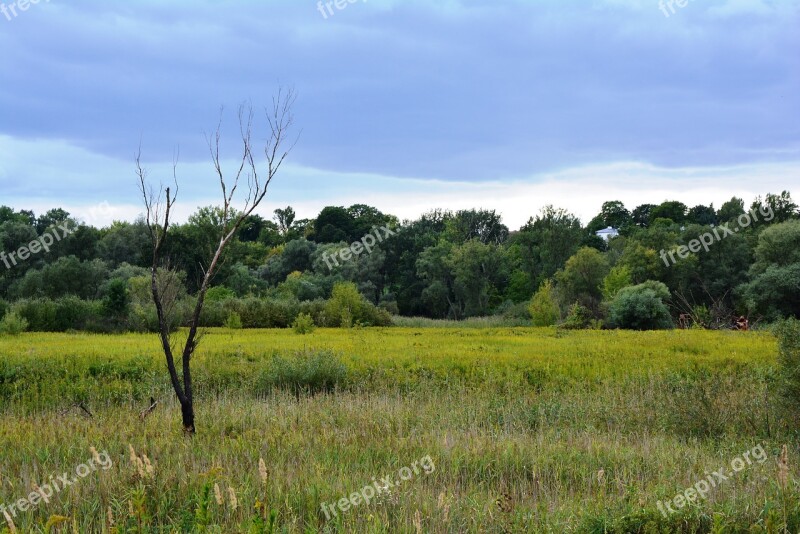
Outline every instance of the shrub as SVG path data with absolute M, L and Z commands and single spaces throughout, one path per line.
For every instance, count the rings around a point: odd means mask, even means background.
M 335 284 L 332 294 L 325 307 L 325 325 L 332 327 L 341 327 L 348 328 L 355 325 L 370 326 L 390 326 L 392 321 L 389 312 L 372 304 L 365 299 L 358 290 L 355 284 L 348 282 Z
M 156 309 L 153 303 L 147 304 L 132 304 L 128 319 L 128 326 L 131 331 L 157 333 L 159 330 L 159 324 Z M 174 304 L 167 317 L 169 332 L 176 332 L 182 324 L 188 323 L 193 307 L 193 303 L 187 299 L 185 299 Z
M 353 325 L 354 317 L 360 317 L 362 308 L 366 305 L 366 301 L 353 283 L 346 282 L 344 283 L 338 283 L 334 286 L 331 297 L 328 302 L 326 308 L 326 316 L 329 326 L 349 328 Z
M 336 354 L 328 350 L 300 351 L 289 356 L 275 355 L 268 370 L 262 374 L 261 385 L 265 387 L 283 389 L 287 390 L 298 396 L 303 394 L 314 395 L 320 393 L 331 393 L 339 386 L 344 384 L 348 375 L 348 369 Z
M 18 335 L 27 330 L 29 322 L 13 311 L 10 312 L 6 313 L 0 322 L 0 334 L 7 335 Z
M 46 332 L 65 332 L 71 330 L 86 330 L 98 332 L 106 332 L 113 328 L 107 319 L 102 301 L 86 301 L 74 296 L 67 296 L 56 300 L 46 299 L 24 300 L 17 302 L 14 307 L 15 311 L 22 317 L 27 320 L 31 331 Z
M 235 312 L 231 312 L 225 322 L 225 327 L 229 329 L 241 329 L 243 328 L 241 316 Z
M 206 301 L 200 316 L 200 325 L 204 327 L 220 327 L 224 326 L 226 320 L 230 314 L 230 312 L 226 310 L 226 308 L 222 301 L 211 300 L 213 301 Z
M 240 315 L 244 328 L 286 328 L 291 325 L 298 312 L 299 304 L 296 300 L 284 300 L 264 299 L 252 298 L 230 300 L 225 302 L 225 307 L 230 312 L 235 312 Z
M 542 284 L 537 292 L 530 301 L 529 308 L 530 313 L 534 326 L 542 327 L 555 325 L 560 317 L 560 311 L 551 281 L 547 280 Z
M 387 311 L 391 315 L 400 315 L 399 307 L 397 301 L 393 300 L 384 300 L 382 299 L 378 306 L 379 308 Z
M 610 321 L 612 326 L 616 328 L 639 330 L 649 330 L 670 329 L 674 327 L 668 310 L 663 301 L 669 298 L 669 289 L 661 282 L 648 281 L 642 284 L 621 289 L 610 306 Z
M 590 310 L 576 302 L 570 308 L 567 316 L 564 322 L 560 326 L 561 328 L 574 330 L 592 328 L 597 328 L 598 324 L 594 320 L 593 316 Z
M 501 316 L 505 319 L 514 320 L 518 320 L 524 323 L 525 326 L 529 325 L 532 319 L 529 307 L 529 303 L 525 302 L 515 303 L 511 301 L 505 301 L 496 311 L 495 315 Z
M 222 302 L 234 298 L 236 296 L 233 290 L 223 286 L 216 286 L 209 289 L 206 294 L 205 301 L 208 303 L 213 303 Z
M 321 299 L 310 301 L 305 301 L 300 303 L 298 309 L 298 313 L 304 313 L 309 315 L 313 318 L 315 325 L 320 326 L 324 325 L 325 310 L 326 306 L 326 300 Z
M 308 334 L 313 332 L 315 328 L 314 321 L 310 314 L 302 313 L 295 318 L 292 327 L 295 333 L 302 335 Z

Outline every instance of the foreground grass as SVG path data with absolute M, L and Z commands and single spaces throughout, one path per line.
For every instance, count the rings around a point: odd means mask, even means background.
M 28 335 L 0 341 L 0 393 L 5 402 L 0 427 L 0 503 L 8 504 L 30 493 L 31 488 L 88 460 L 91 447 L 108 452 L 114 466 L 91 474 L 36 508 L 16 515 L 19 532 L 41 532 L 52 515 L 65 515 L 64 532 L 268 532 L 271 515 L 277 532 L 796 532 L 799 526 L 795 435 L 780 423 L 772 398 L 775 346 L 768 335 L 702 332 L 635 333 L 583 332 L 560 335 L 551 330 L 507 329 L 490 330 L 414 329 L 324 330 L 303 338 L 285 331 L 214 331 L 205 338 L 196 365 L 201 386 L 198 410 L 199 434 L 191 440 L 180 437 L 178 411 L 167 391 L 155 340 L 149 336 Z M 326 347 L 342 353 L 348 376 L 335 393 L 299 397 L 271 389 L 268 380 L 272 352 L 296 350 L 305 346 Z M 710 492 L 707 499 L 664 518 L 656 503 L 670 498 L 761 443 L 769 459 L 746 468 Z M 431 473 L 420 472 L 388 493 L 329 519 L 319 505 L 339 500 L 429 455 L 436 468 Z M 789 443 L 789 477 L 785 485 L 779 480 L 776 459 L 785 443 Z M 138 414 L 147 404 L 124 396 L 132 393 L 147 400 L 152 393 L 162 404 L 142 422 Z M 93 419 L 74 409 L 61 414 L 76 399 L 85 400 Z M 263 479 L 258 466 L 262 457 L 268 471 Z M 146 456 L 153 472 L 137 463 Z

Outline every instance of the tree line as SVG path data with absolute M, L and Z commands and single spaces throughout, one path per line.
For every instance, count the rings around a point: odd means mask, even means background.
M 689 207 L 678 201 L 639 205 L 630 211 L 621 201 L 606 201 L 597 215 L 585 225 L 566 209 L 546 206 L 518 230 L 509 230 L 496 210 L 431 211 L 414 220 L 403 220 L 364 204 L 325 207 L 315 219 L 298 219 L 292 207 L 275 210 L 270 219 L 254 213 L 244 218 L 220 260 L 209 291 L 210 308 L 204 314 L 207 325 L 223 324 L 232 314 L 249 315 L 243 300 L 270 302 L 269 320 L 251 316 L 244 326 L 285 326 L 299 313 L 308 312 L 320 324 L 331 324 L 324 311 L 335 287 L 345 284 L 360 293 L 362 316 L 351 320 L 383 325 L 391 315 L 452 319 L 499 315 L 515 320 L 580 326 L 661 327 L 688 316 L 696 326 L 725 327 L 734 315 L 746 315 L 757 323 L 800 314 L 800 211 L 788 191 L 754 199 L 749 205 L 735 196 L 716 210 L 713 205 Z M 15 308 L 36 328 L 55 330 L 41 315 L 76 314 L 76 307 L 92 308 L 96 322 L 124 329 L 153 329 L 148 290 L 153 247 L 145 219 L 97 228 L 80 222 L 62 209 L 53 209 L 41 215 L 0 206 L 0 245 L 7 254 L 29 245 L 55 226 L 69 224 L 71 233 L 15 265 L 0 265 L 0 314 Z M 161 254 L 166 261 L 163 275 L 176 302 L 188 301 L 202 287 L 207 262 L 217 248 L 221 223 L 232 216 L 219 207 L 201 207 L 183 224 L 172 224 Z M 664 261 L 664 252 L 687 246 L 712 229 L 725 227 L 739 230 L 674 263 Z M 365 253 L 339 254 L 382 226 L 392 233 Z M 746 227 L 738 228 L 737 221 L 751 211 L 774 214 Z M 620 234 L 606 241 L 595 233 L 610 226 Z M 60 325 L 76 325 L 75 320 L 49 318 Z M 335 267 L 324 258 L 339 255 Z

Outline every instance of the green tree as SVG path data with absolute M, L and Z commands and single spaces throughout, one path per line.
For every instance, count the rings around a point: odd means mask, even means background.
M 718 222 L 717 215 L 712 203 L 712 206 L 697 205 L 689 210 L 686 218 L 687 222 L 705 226 L 716 225 Z
M 493 244 L 498 245 L 504 243 L 508 238 L 509 230 L 502 222 L 502 217 L 494 210 L 472 210 L 460 210 L 451 218 L 447 220 L 444 238 L 450 242 L 459 245 L 472 240 L 477 240 L 483 244 Z
M 102 232 L 98 245 L 98 257 L 116 266 L 124 263 L 142 267 L 147 266 L 151 259 L 148 257 L 149 252 L 149 235 L 147 227 L 141 218 L 133 223 L 121 222 L 116 221 Z
M 592 248 L 585 247 L 581 249 L 567 261 L 563 270 L 556 275 L 557 282 L 566 302 L 579 302 L 591 310 L 596 312 L 602 299 L 602 285 L 604 278 L 608 275 L 610 268 L 603 254 Z
M 800 316 L 800 221 L 791 221 L 770 226 L 760 234 L 755 252 L 755 263 L 751 266 L 750 273 L 751 280 L 736 290 L 749 313 L 760 315 L 770 320 L 788 316 Z
M 554 288 L 551 281 L 547 280 L 542 284 L 537 292 L 532 298 L 529 305 L 529 311 L 533 321 L 533 325 L 537 327 L 543 327 L 555 325 L 560 318 L 560 311 Z
M 452 217 L 452 213 L 442 210 L 435 210 L 424 214 L 416 221 L 404 223 L 400 232 L 380 245 L 386 256 L 383 269 L 385 282 L 387 290 L 396 296 L 398 308 L 402 315 L 417 316 L 440 317 L 441 310 L 434 310 L 427 306 L 429 302 L 441 302 L 440 298 L 435 298 L 429 293 L 423 300 L 423 292 L 430 287 L 430 282 L 424 278 L 417 268 L 417 262 L 425 250 L 436 245 L 445 229 L 448 220 Z M 448 313 L 446 305 L 444 314 Z
M 603 203 L 600 213 L 591 221 L 587 227 L 588 231 L 593 233 L 599 230 L 609 227 L 620 229 L 625 229 L 633 223 L 632 215 L 625 207 L 623 202 L 619 201 L 608 201 Z
M 505 288 L 503 284 L 507 283 L 508 273 L 504 251 L 501 247 L 491 244 L 485 244 L 475 239 L 453 248 L 446 261 L 453 278 L 453 287 L 457 308 L 462 310 L 463 316 L 467 317 L 488 315 L 492 309 L 501 302 L 501 295 Z
M 785 267 L 770 266 L 763 272 L 757 275 L 749 282 L 737 288 L 737 294 L 749 314 L 771 321 L 787 317 L 800 317 L 800 262 Z
M 650 279 L 658 279 L 661 274 L 663 263 L 658 263 L 661 261 L 658 254 L 655 250 L 645 247 L 639 241 L 631 240 L 624 249 L 618 261 L 617 265 L 627 268 L 634 284 L 638 284 Z
M 611 269 L 608 275 L 603 279 L 602 290 L 603 298 L 607 301 L 612 301 L 620 290 L 633 284 L 630 269 L 624 265 L 617 265 Z
M 642 228 L 646 228 L 650 225 L 651 217 L 651 211 L 658 206 L 651 204 L 642 204 L 634 209 L 632 213 L 632 217 L 633 223 L 637 226 Z
M 686 215 L 688 211 L 688 207 L 684 204 L 678 201 L 666 201 L 661 204 L 653 208 L 650 213 L 650 220 L 653 221 L 660 218 L 672 220 L 675 223 L 680 224 L 686 221 Z
M 788 191 L 783 191 L 780 195 L 774 194 L 767 194 L 764 200 L 759 197 L 755 200 L 751 206 L 751 210 L 760 210 L 762 214 L 771 212 L 775 215 L 771 223 L 780 223 L 795 219 L 800 215 L 798 211 L 798 205 L 792 200 L 791 195 Z
M 115 318 L 120 318 L 125 317 L 128 313 L 131 301 L 128 288 L 128 284 L 126 280 L 119 278 L 115 278 L 110 281 L 106 289 L 106 294 L 103 300 L 104 308 L 107 314 Z
M 585 233 L 578 218 L 565 210 L 546 205 L 535 218 L 531 218 L 514 237 L 511 243 L 519 245 L 525 270 L 530 273 L 533 287 L 538 287 L 543 281 L 552 277 L 581 246 Z
M 296 217 L 294 209 L 290 206 L 289 206 L 284 209 L 278 209 L 274 210 L 274 218 L 281 236 L 285 238 L 288 236 Z
M 436 245 L 425 249 L 419 256 L 416 263 L 418 277 L 424 282 L 424 288 L 421 295 L 421 300 L 431 316 L 439 318 L 449 317 L 455 319 L 463 318 L 462 310 L 457 306 L 454 288 L 455 280 L 448 261 L 453 245 L 444 241 Z
M 314 230 L 313 241 L 320 243 L 332 243 L 345 242 L 349 243 L 356 239 L 355 234 L 355 219 L 348 210 L 343 207 L 337 207 L 329 206 L 324 208 L 318 216 L 314 224 Z
M 770 266 L 784 267 L 793 264 L 800 263 L 800 221 L 792 221 L 774 225 L 767 228 L 759 235 L 758 242 L 755 252 L 755 262 L 752 266 L 751 273 L 756 274 L 764 272 Z
M 725 223 L 733 220 L 745 213 L 744 206 L 744 200 L 737 197 L 733 197 L 722 205 L 717 213 L 717 220 L 721 223 Z
M 10 292 L 15 298 L 25 298 L 46 297 L 54 299 L 64 296 L 71 295 L 87 300 L 100 298 L 100 290 L 108 278 L 109 273 L 106 263 L 100 260 L 95 260 L 88 262 L 82 262 L 74 256 L 62 257 L 39 270 L 30 270 L 23 278 L 12 285 Z

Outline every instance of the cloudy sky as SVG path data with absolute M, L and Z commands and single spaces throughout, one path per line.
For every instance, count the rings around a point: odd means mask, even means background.
M 40 211 L 61 206 L 97 226 L 139 214 L 133 158 L 139 144 L 153 180 L 169 179 L 172 156 L 179 149 L 180 216 L 219 199 L 204 135 L 215 128 L 222 107 L 227 153 L 235 157 L 236 108 L 245 101 L 262 110 L 280 86 L 293 86 L 299 95 L 295 107 L 298 143 L 260 212 L 268 218 L 274 208 L 292 204 L 301 217 L 314 217 L 324 205 L 370 204 L 406 219 L 432 208 L 493 207 L 515 229 L 547 203 L 567 208 L 587 221 L 605 200 L 620 199 L 629 205 L 675 199 L 694 205 L 787 190 L 800 191 L 800 0 L 690 0 L 686 5 L 656 0 L 362 0 L 326 4 L 311 0 L 216 1 L 206 0 L 41 0 L 22 11 L 15 0 L 4 0 L 0 23 L 0 204 Z M 259 137 L 265 133 L 263 121 L 256 123 Z

